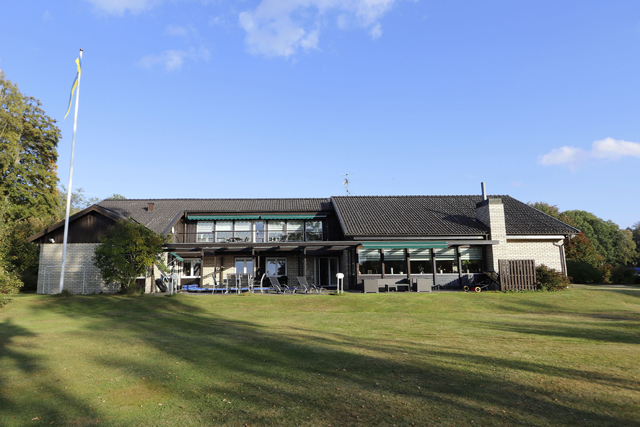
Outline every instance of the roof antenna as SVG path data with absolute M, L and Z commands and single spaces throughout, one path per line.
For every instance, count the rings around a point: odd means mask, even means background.
M 346 195 L 349 196 L 350 196 L 349 187 L 349 173 L 345 174 L 345 179 L 343 183 L 346 189 Z

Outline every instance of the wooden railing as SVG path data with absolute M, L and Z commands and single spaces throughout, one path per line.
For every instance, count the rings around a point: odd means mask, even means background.
M 535 260 L 499 260 L 499 268 L 501 291 L 511 290 L 537 290 L 535 264 Z

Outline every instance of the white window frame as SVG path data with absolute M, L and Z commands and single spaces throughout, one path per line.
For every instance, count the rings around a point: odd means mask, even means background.
M 277 275 L 277 277 L 283 277 L 288 276 L 288 265 L 287 258 L 285 257 L 270 257 L 265 259 L 265 272 L 268 272 L 268 265 L 270 261 L 280 260 L 284 260 L 285 271 L 285 275 Z

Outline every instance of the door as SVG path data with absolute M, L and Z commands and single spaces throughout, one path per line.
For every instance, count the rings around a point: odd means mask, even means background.
M 329 286 L 337 286 L 337 280 L 336 275 L 339 271 L 339 259 L 336 257 L 322 257 L 317 259 L 316 270 L 316 283 L 320 286 L 328 287 Z
M 253 275 L 253 262 L 252 258 L 236 258 L 235 260 L 235 264 L 236 274 L 248 274 Z

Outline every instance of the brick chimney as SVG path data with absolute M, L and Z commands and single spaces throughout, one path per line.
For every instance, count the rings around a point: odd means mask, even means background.
M 153 202 L 149 202 L 148 205 L 148 212 L 152 212 L 154 209 L 154 204 Z
M 498 271 L 498 259 L 508 259 L 505 218 L 504 211 L 504 206 L 500 198 L 488 198 L 476 204 L 476 219 L 481 222 L 490 229 L 489 239 L 499 242 L 486 248 L 486 266 L 489 270 Z

